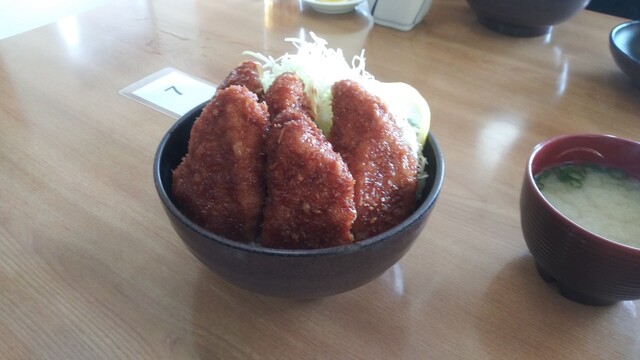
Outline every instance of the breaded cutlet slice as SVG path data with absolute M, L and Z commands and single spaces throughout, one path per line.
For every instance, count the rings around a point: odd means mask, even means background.
M 267 157 L 267 190 L 268 196 L 265 208 L 261 244 L 266 247 L 293 249 L 308 249 L 323 248 L 353 243 L 351 227 L 356 215 L 354 201 L 354 181 L 340 155 L 336 153 L 312 120 L 303 111 L 289 110 L 279 114 L 268 132 L 266 145 Z
M 268 112 L 264 103 L 259 103 L 256 95 L 243 86 L 234 85 L 219 91 L 194 123 L 190 136 L 188 151 L 182 162 L 173 172 L 172 195 L 186 216 L 199 225 L 212 232 L 236 241 L 249 242 L 254 241 L 258 234 L 265 194 L 265 167 L 264 144 L 265 136 L 268 125 Z
M 310 100 L 304 90 L 305 86 L 302 80 L 296 75 L 292 73 L 283 73 L 276 78 L 266 92 L 265 98 L 272 121 L 274 121 L 277 115 L 282 112 L 288 110 L 294 110 L 301 111 L 313 119 L 315 115 L 312 109 Z
M 418 163 L 416 157 L 403 138 L 402 132 L 392 116 L 380 99 L 370 94 L 359 83 L 349 80 L 344 80 L 335 83 L 332 88 L 332 100 L 333 124 L 329 134 L 329 139 L 335 150 L 340 153 L 347 165 L 355 181 L 355 204 L 357 215 L 352 231 L 357 242 L 390 229 L 408 217 L 414 209 L 416 199 Z
M 217 91 L 225 89 L 233 85 L 244 86 L 253 93 L 255 93 L 259 101 L 263 101 L 265 94 L 261 80 L 262 66 L 258 63 L 251 61 L 245 61 L 240 64 L 231 71 L 218 87 Z

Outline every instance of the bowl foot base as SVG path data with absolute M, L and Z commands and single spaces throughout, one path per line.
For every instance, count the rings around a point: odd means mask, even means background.
M 593 306 L 606 306 L 611 305 L 616 303 L 616 301 L 607 300 L 594 297 L 581 293 L 570 288 L 560 283 L 551 275 L 547 272 L 540 266 L 536 262 L 536 268 L 539 274 L 544 281 L 548 283 L 557 283 L 557 287 L 560 294 L 564 297 L 570 300 L 581 304 Z
M 483 17 L 479 17 L 479 22 L 486 27 L 497 32 L 507 35 L 519 37 L 531 37 L 542 36 L 548 34 L 551 30 L 553 26 L 521 26 L 508 24 L 493 20 Z

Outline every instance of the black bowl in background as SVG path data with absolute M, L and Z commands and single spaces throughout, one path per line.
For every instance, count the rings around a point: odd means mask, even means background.
M 616 64 L 625 74 L 629 76 L 636 86 L 640 86 L 640 20 L 636 20 L 623 23 L 618 25 L 612 29 L 609 39 L 609 48 Z
M 503 34 L 514 36 L 527 37 L 539 36 L 548 34 L 554 25 L 564 22 L 586 7 L 590 0 L 466 0 L 476 13 L 480 22 L 488 28 Z
M 328 296 L 348 291 L 370 282 L 396 263 L 409 249 L 422 231 L 440 193 L 444 178 L 444 159 L 434 135 L 430 134 L 423 152 L 428 161 L 427 170 L 429 175 L 417 208 L 407 219 L 395 227 L 383 233 L 351 245 L 311 250 L 292 250 L 274 249 L 233 241 L 205 230 L 188 219 L 174 202 L 171 195 L 172 173 L 186 153 L 191 128 L 205 104 L 201 104 L 178 120 L 168 131 L 160 143 L 155 156 L 154 167 L 155 186 L 172 226 L 192 253 L 203 263 L 224 280 L 247 290 L 276 297 L 309 299 Z

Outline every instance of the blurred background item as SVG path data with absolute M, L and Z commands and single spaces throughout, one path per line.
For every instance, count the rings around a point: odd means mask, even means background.
M 640 19 L 640 0 L 592 0 L 587 7 L 588 10 L 596 11 L 602 13 L 626 18 L 636 20 Z
M 408 31 L 412 29 L 423 20 L 432 3 L 432 0 L 368 0 L 369 8 L 376 24 L 389 27 L 403 31 Z

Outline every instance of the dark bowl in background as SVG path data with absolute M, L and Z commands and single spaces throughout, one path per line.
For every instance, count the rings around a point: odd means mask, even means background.
M 480 22 L 488 28 L 503 34 L 512 36 L 529 37 L 545 35 L 551 31 L 553 25 L 559 24 L 569 19 L 585 8 L 590 0 L 467 0 L 470 6 L 476 13 Z
M 525 241 L 535 261 L 537 269 L 544 280 L 548 282 L 556 281 L 560 292 L 563 296 L 580 303 L 591 305 L 606 305 L 625 300 L 633 300 L 640 299 L 640 248 L 624 245 L 590 232 L 567 218 L 549 203 L 535 184 L 534 176 L 547 167 L 569 162 L 586 162 L 606 166 L 613 166 L 623 169 L 631 176 L 640 179 L 640 142 L 607 135 L 589 134 L 580 134 L 555 137 L 536 146 L 527 163 L 520 198 L 521 224 Z
M 636 86 L 640 86 L 640 20 L 636 20 L 623 23 L 618 25 L 612 29 L 609 39 L 609 47 L 614 60 L 618 67 L 633 81 Z
M 430 133 L 423 152 L 428 160 L 427 171 L 429 176 L 416 210 L 399 225 L 381 234 L 351 245 L 315 250 L 289 250 L 265 248 L 257 245 L 246 244 L 230 240 L 205 230 L 188 219 L 174 202 L 171 195 L 172 173 L 186 153 L 191 127 L 205 104 L 202 104 L 178 120 L 168 131 L 160 143 L 155 156 L 153 173 L 156 190 L 173 227 L 193 255 L 220 277 L 230 283 L 253 292 L 276 297 L 305 299 L 320 298 L 348 291 L 370 282 L 396 263 L 409 249 L 421 233 L 434 207 L 444 181 L 444 159 L 435 137 Z

